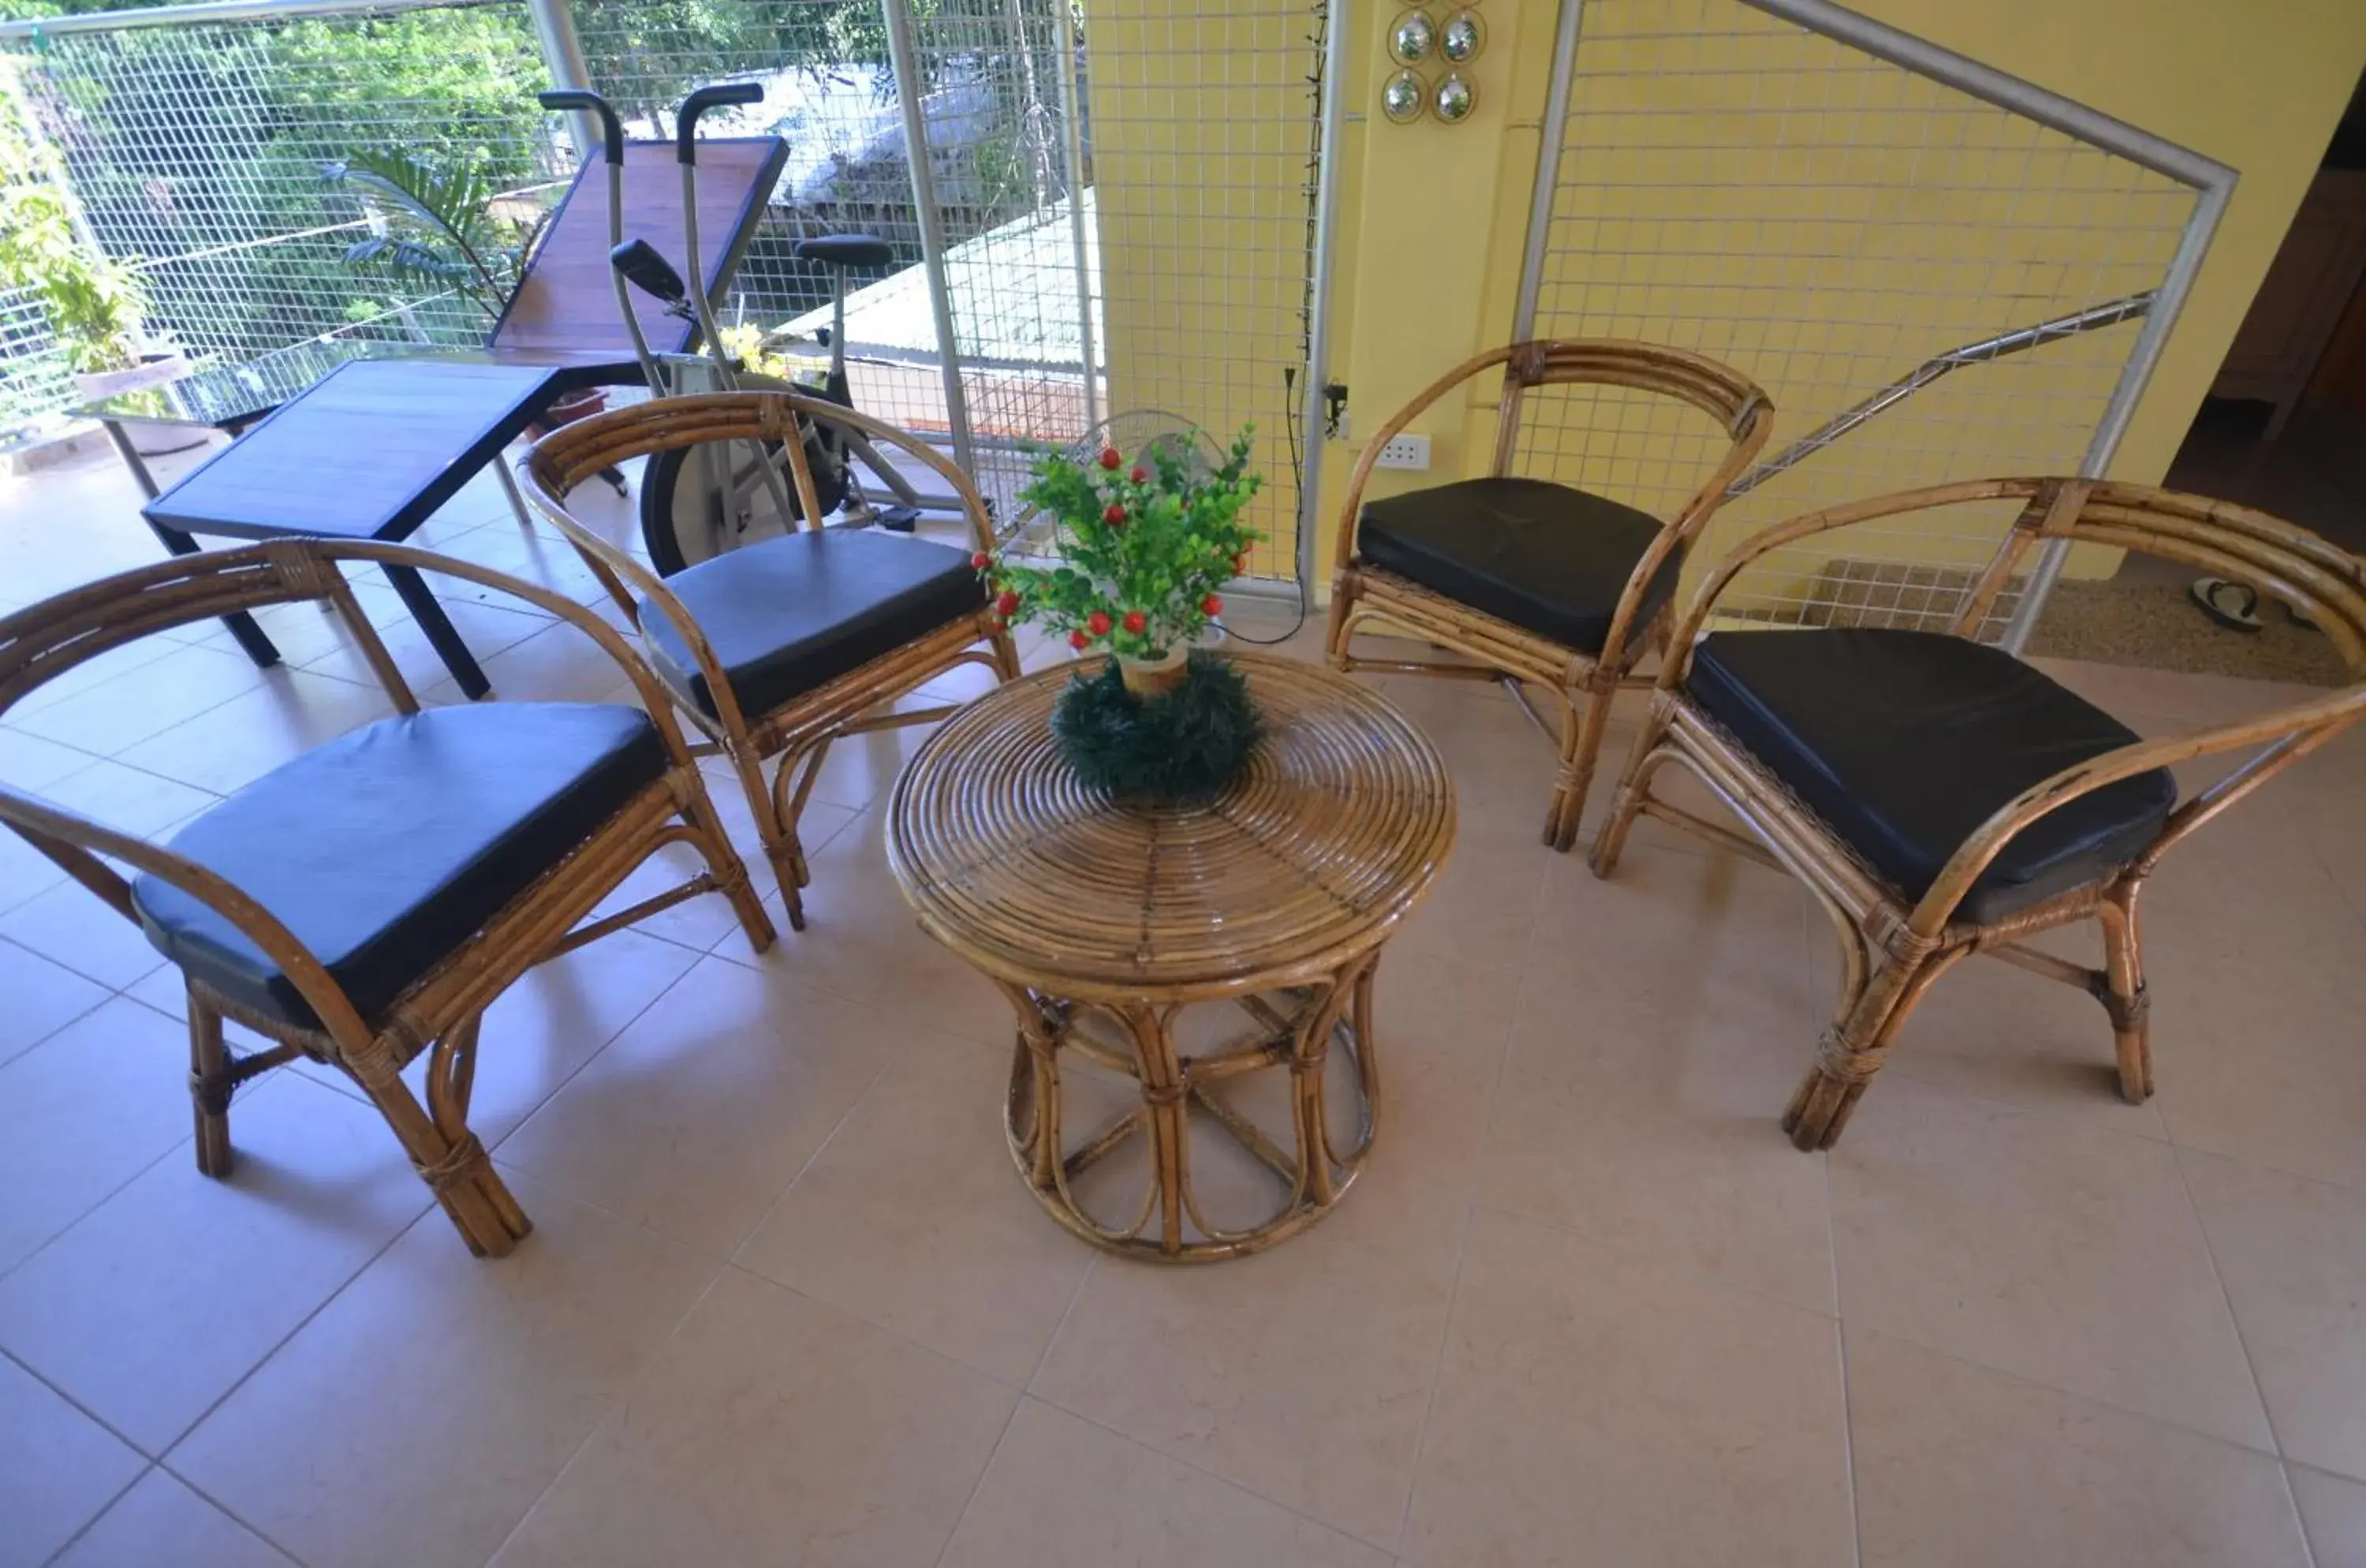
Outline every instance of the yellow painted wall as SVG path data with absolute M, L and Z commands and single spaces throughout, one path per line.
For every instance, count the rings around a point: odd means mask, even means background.
M 1867 14 L 2073 97 L 2236 167 L 2241 181 L 2211 254 L 2112 468 L 2118 477 L 2154 481 L 2163 474 L 2279 243 L 2366 58 L 2366 6 L 2354 0 L 2287 0 L 2245 7 L 2207 0 L 1865 0 Z M 1393 7 L 1356 6 L 1358 47 L 1346 100 L 1350 116 L 1371 114 L 1346 141 L 1340 270 L 1335 276 L 1335 376 L 1350 383 L 1355 430 L 1368 432 L 1441 370 L 1509 333 L 1554 29 L 1554 0 L 1485 0 L 1491 41 L 1477 66 L 1481 110 L 1464 125 L 1388 126 L 1374 107 L 1384 60 L 1375 48 Z M 1374 492 L 1470 470 L 1484 460 L 1490 412 L 1485 391 L 1474 403 L 1448 403 L 1421 422 L 1436 446 L 1429 477 L 1380 477 Z M 1913 333 L 1897 339 L 1900 372 L 1921 355 L 1965 340 L 1955 322 L 1933 318 L 1912 354 Z M 1326 457 L 1325 563 L 1342 481 L 1357 448 L 1336 444 Z M 1952 397 L 1977 419 L 1978 370 L 1924 396 L 1923 410 L 1944 415 Z M 1861 479 L 1865 490 L 1929 479 L 1903 460 Z M 1821 412 L 1786 406 L 1774 444 L 1805 431 Z M 1879 355 L 1836 327 L 1809 349 Z M 1867 391 L 1881 379 L 1860 366 L 1850 371 Z M 1745 342 L 1730 352 L 1746 371 L 1754 350 Z M 1626 232 L 1621 245 L 1648 246 L 1648 233 Z M 1839 385 L 1846 376 L 1826 368 L 1817 386 Z M 1899 311 L 1940 309 L 1901 298 Z M 1878 278 L 1855 277 L 1851 288 L 1875 288 Z M 1958 446 L 1977 465 L 1980 445 Z
M 1289 576 L 1295 556 L 1286 372 L 1300 364 L 1312 89 L 1306 78 L 1308 17 L 1296 0 L 1200 0 L 1187 10 L 1164 0 L 1083 0 L 1088 51 L 1093 173 L 1102 276 L 1107 407 L 1113 411 L 1155 410 L 1179 414 L 1227 442 L 1245 423 L 1257 426 L 1255 468 L 1267 480 L 1248 520 L 1267 536 L 1251 566 L 1256 575 Z

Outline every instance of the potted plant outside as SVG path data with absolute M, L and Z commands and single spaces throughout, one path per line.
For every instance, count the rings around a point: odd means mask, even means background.
M 1211 467 L 1189 439 L 1162 435 L 1130 461 L 1111 446 L 1081 461 L 1053 452 L 1040 457 L 1020 498 L 1055 520 L 1061 559 L 1037 567 L 981 554 L 975 559 L 1005 621 L 1026 620 L 1063 635 L 1076 652 L 1105 649 L 1109 660 L 1079 673 L 1062 695 L 1052 724 L 1064 751 L 1085 783 L 1126 799 L 1185 806 L 1219 795 L 1245 764 L 1260 730 L 1245 679 L 1227 659 L 1192 645 L 1222 609 L 1219 590 L 1245 568 L 1247 552 L 1260 536 L 1242 517 L 1262 481 L 1247 470 L 1253 432 L 1245 428 L 1221 463 Z
M 187 373 L 188 362 L 180 354 L 149 344 L 141 329 L 147 299 L 135 269 L 106 257 L 84 243 L 74 229 L 64 198 L 49 186 L 10 190 L 0 211 L 0 288 L 28 290 L 39 299 L 75 383 L 78 400 L 87 402 L 169 382 Z M 167 425 L 131 424 L 135 447 L 144 455 L 160 455 L 197 445 L 204 435 Z

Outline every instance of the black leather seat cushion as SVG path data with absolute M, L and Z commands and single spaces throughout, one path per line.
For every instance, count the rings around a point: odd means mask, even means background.
M 2064 768 L 2129 744 L 2138 737 L 2110 716 L 2007 653 L 1951 636 L 1895 629 L 1716 632 L 1697 643 L 1686 684 L 1690 696 L 1910 901 L 1926 893 L 1955 850 L 2000 807 Z M 1985 923 L 2125 864 L 2158 832 L 2177 796 L 2171 774 L 2159 769 L 2103 787 L 2045 816 L 2014 837 L 1976 881 L 1955 918 Z
M 964 551 L 944 544 L 863 528 L 797 532 L 713 558 L 668 579 L 667 585 L 698 622 L 749 720 L 984 606 L 986 591 Z M 665 616 L 644 604 L 642 620 L 659 671 L 710 716 L 715 712 L 712 694 L 678 631 Z
M 1659 519 L 1613 501 L 1547 481 L 1506 476 L 1460 481 L 1369 502 L 1361 511 L 1358 550 L 1369 562 L 1491 615 L 1588 654 L 1600 652 L 1628 577 L 1663 525 Z M 1649 584 L 1630 629 L 1639 631 L 1673 596 L 1683 566 L 1681 550 L 1673 551 Z
M 795 258 L 828 265 L 849 266 L 883 266 L 893 259 L 893 246 L 883 239 L 862 233 L 842 233 L 800 240 L 793 246 Z
M 668 768 L 667 751 L 649 716 L 636 706 L 503 703 L 435 709 L 371 724 L 281 766 L 213 807 L 176 833 L 170 847 L 249 892 L 319 958 L 369 1021 Z M 133 883 L 132 899 L 151 942 L 187 972 L 233 1000 L 304 1027 L 320 1021 L 279 967 L 218 913 L 168 884 L 143 874 Z

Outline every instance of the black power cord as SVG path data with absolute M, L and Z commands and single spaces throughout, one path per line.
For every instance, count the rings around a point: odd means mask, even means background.
M 1282 372 L 1285 387 L 1284 425 L 1290 456 L 1293 494 L 1293 517 L 1302 512 L 1303 471 L 1298 407 L 1294 389 L 1297 372 L 1296 366 L 1285 366 Z M 1289 642 L 1304 626 L 1309 609 L 1307 588 L 1302 574 L 1293 571 L 1297 591 L 1296 613 L 1290 628 L 1276 637 L 1256 637 L 1242 633 L 1219 618 L 1228 638 L 1254 646 L 1271 647 Z

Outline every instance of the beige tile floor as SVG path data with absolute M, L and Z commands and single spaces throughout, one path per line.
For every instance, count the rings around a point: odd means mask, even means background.
M 2160 1096 L 2135 1109 L 2112 1095 L 2105 1020 L 2086 999 L 2001 965 L 1961 969 L 1936 993 L 1832 1156 L 1794 1153 L 1774 1122 L 1811 1044 L 1834 970 L 1813 908 L 1783 878 L 1648 828 L 1611 884 L 1532 842 L 1549 764 L 1515 708 L 1492 692 L 1391 685 L 1454 763 L 1465 810 L 1456 863 L 1383 972 L 1387 1116 L 1369 1179 L 1328 1224 L 1266 1257 L 1177 1272 L 1099 1258 L 1034 1210 L 997 1146 L 1004 1021 L 993 994 L 911 928 L 884 870 L 878 805 L 913 736 L 839 748 L 818 789 L 810 930 L 757 959 L 712 899 L 545 967 L 501 1002 L 488 1024 L 477 1120 L 538 1227 L 510 1260 L 471 1260 L 369 1111 L 322 1072 L 282 1070 L 240 1098 L 236 1176 L 208 1182 L 193 1169 L 175 982 L 136 933 L 6 835 L 0 849 L 0 1564 L 690 1565 L 1681 1564 L 2366 1564 L 2366 1050 L 2354 988 L 2366 959 L 2366 744 L 2337 746 L 2169 863 L 2150 913 Z M 385 710 L 332 625 L 298 609 L 268 616 L 290 667 L 257 672 L 208 625 L 114 655 L 0 719 L 0 779 L 159 833 L 317 739 Z M 0 599 L 9 607 L 154 555 L 119 473 L 97 464 L 0 492 Z M 604 697 L 619 683 L 589 646 L 540 615 L 470 595 L 455 611 L 504 696 Z M 2145 729 L 2186 728 L 2279 695 L 2230 682 L 2066 665 L 2059 673 Z M 474 486 L 430 527 L 433 543 L 592 596 L 581 569 Z M 453 696 L 399 602 L 366 573 L 362 592 L 425 695 Z

